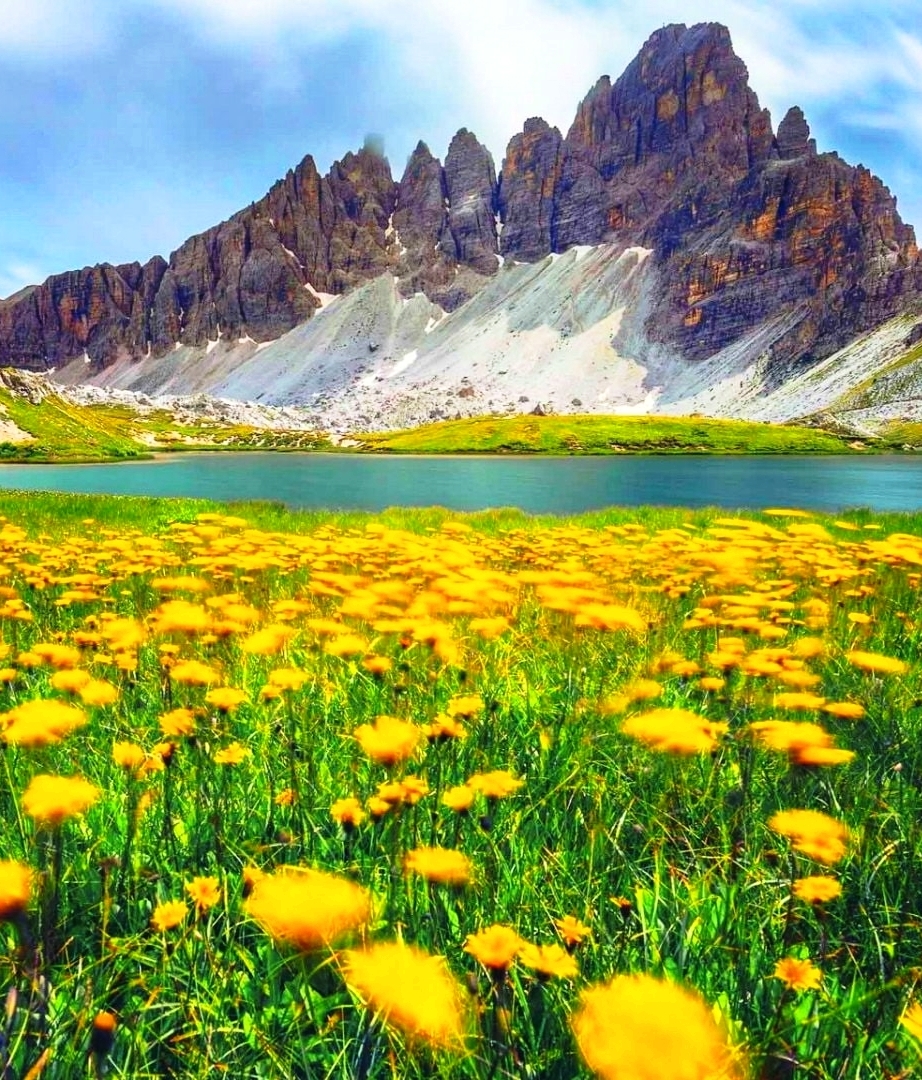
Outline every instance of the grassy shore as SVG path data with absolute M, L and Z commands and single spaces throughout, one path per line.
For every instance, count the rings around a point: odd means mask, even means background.
M 392 510 L 383 515 L 289 512 L 274 504 L 224 506 L 201 501 L 0 493 L 0 665 L 0 985 L 8 996 L 0 1021 L 0 1075 L 352 1079 L 667 1077 L 697 1054 L 697 1075 L 754 1080 L 800 1074 L 821 1080 L 914 1075 L 920 1063 L 922 896 L 922 667 L 919 663 L 922 516 L 616 508 L 571 519 L 531 518 L 515 511 Z M 625 1072 L 638 1051 L 646 1072 Z
M 480 417 L 438 423 L 404 431 L 355 435 L 336 448 L 321 431 L 269 430 L 210 419 L 180 420 L 166 410 L 137 411 L 125 405 L 76 405 L 51 392 L 38 400 L 0 388 L 0 411 L 24 433 L 15 440 L 0 442 L 0 462 L 72 462 L 113 461 L 143 458 L 155 451 L 234 450 L 333 450 L 351 452 L 453 454 L 462 453 L 599 454 L 638 453 L 764 454 L 785 453 L 853 453 L 855 448 L 846 436 L 814 428 L 689 417 L 631 416 L 550 416 Z M 901 448 L 910 436 L 903 431 L 882 446 Z
M 661 453 L 742 454 L 855 453 L 847 438 L 814 428 L 695 417 L 633 416 L 527 416 L 479 417 L 439 422 L 404 431 L 356 435 L 362 450 L 396 453 L 502 453 L 577 454 Z
M 180 422 L 166 410 L 138 411 L 123 405 L 77 405 L 53 393 L 33 402 L 23 395 L 0 389 L 0 409 L 28 437 L 0 443 L 0 463 L 69 463 L 139 459 L 149 457 L 154 452 L 209 450 L 330 450 L 330 445 L 324 436 L 310 431 L 275 431 L 212 420 Z

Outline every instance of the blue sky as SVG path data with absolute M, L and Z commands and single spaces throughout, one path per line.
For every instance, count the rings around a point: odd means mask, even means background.
M 466 125 L 490 147 L 499 169 L 508 139 L 535 114 L 567 130 L 579 101 L 602 73 L 618 76 L 653 30 L 669 22 L 721 21 L 730 28 L 736 51 L 749 67 L 751 85 L 777 124 L 790 104 L 802 106 L 821 150 L 838 150 L 847 161 L 868 165 L 897 195 L 902 216 L 922 233 L 922 28 L 918 0 L 712 0 L 645 0 L 490 0 L 84 0 L 4 0 L 0 33 L 0 297 L 54 273 L 103 261 L 124 262 L 168 254 L 189 235 L 215 224 L 259 196 L 309 152 L 322 171 L 372 132 L 381 134 L 396 177 L 420 137 L 442 158 L 455 130 Z

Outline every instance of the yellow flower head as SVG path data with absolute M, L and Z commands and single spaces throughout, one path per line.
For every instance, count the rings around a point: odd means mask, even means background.
M 524 943 L 519 953 L 519 960 L 525 966 L 535 971 L 540 978 L 558 978 L 569 979 L 576 978 L 579 973 L 579 966 L 573 955 L 559 944 L 539 945 Z
M 213 758 L 216 764 L 227 765 L 236 765 L 240 764 L 250 756 L 250 750 L 244 745 L 238 741 L 218 750 L 214 753 Z
M 277 689 L 282 692 L 299 690 L 307 682 L 310 676 L 305 670 L 287 667 L 273 669 L 268 676 L 268 685 Z
M 11 860 L 0 861 L 0 921 L 10 920 L 24 911 L 30 901 L 32 882 L 32 872 L 27 866 Z
M 922 1004 L 916 1002 L 907 1007 L 900 1019 L 900 1023 L 906 1030 L 911 1035 L 922 1043 Z
M 466 784 L 453 787 L 444 792 L 441 799 L 441 803 L 456 813 L 462 814 L 467 812 L 473 804 L 476 794 L 473 788 Z
M 776 813 L 768 822 L 769 828 L 791 839 L 794 849 L 828 865 L 836 863 L 844 856 L 848 834 L 846 826 L 835 819 L 818 811 L 810 810 L 788 810 Z
M 428 740 L 443 742 L 453 739 L 461 739 L 466 737 L 466 730 L 463 724 L 453 717 L 447 714 L 437 714 L 429 725 L 422 728 Z
M 44 662 L 58 669 L 67 669 L 77 667 L 82 659 L 79 649 L 58 643 L 40 643 L 33 646 L 31 651 Z
M 130 741 L 120 741 L 113 744 L 112 756 L 115 764 L 127 771 L 135 771 L 145 762 L 146 754 L 142 747 Z
M 161 715 L 158 719 L 160 729 L 163 735 L 169 737 L 189 736 L 193 733 L 195 726 L 195 717 L 192 710 L 185 708 L 177 708 Z
M 524 785 L 524 780 L 514 777 L 510 770 L 492 770 L 492 771 L 472 775 L 467 782 L 472 789 L 489 799 L 500 799 L 508 797 Z
M 793 883 L 793 894 L 799 899 L 812 904 L 820 904 L 828 902 L 838 897 L 842 891 L 842 886 L 836 878 L 826 875 L 816 875 L 797 879 Z
M 164 932 L 177 926 L 186 918 L 188 911 L 186 903 L 181 900 L 163 902 L 157 905 L 152 916 L 151 922 L 154 929 L 160 932 Z
M 717 747 L 717 736 L 727 730 L 727 724 L 713 722 L 702 716 L 686 710 L 675 708 L 660 708 L 629 717 L 622 724 L 621 729 L 623 733 L 658 751 L 681 754 L 709 753 Z
M 393 663 L 390 658 L 374 654 L 365 657 L 362 661 L 362 667 L 370 674 L 377 679 L 381 679 L 391 670 Z
M 0 717 L 0 728 L 3 728 L 2 737 L 8 744 L 29 747 L 38 747 L 57 743 L 72 731 L 86 724 L 86 715 L 80 708 L 52 699 L 36 699 L 22 703 Z
M 220 681 L 220 674 L 213 668 L 199 660 L 185 660 L 177 663 L 170 668 L 170 677 L 172 681 L 180 684 L 205 686 Z
M 241 649 L 245 652 L 260 655 L 275 655 L 282 651 L 295 634 L 294 630 L 290 627 L 279 624 L 272 624 L 255 632 L 241 643 Z
M 97 787 L 80 777 L 73 777 L 39 774 L 32 779 L 22 797 L 22 804 L 27 814 L 39 822 L 54 827 L 60 825 L 66 818 L 81 814 L 99 799 L 100 792 Z
M 486 967 L 496 971 L 507 970 L 525 943 L 511 926 L 500 924 L 493 925 L 475 934 L 469 935 L 464 944 L 464 950 Z
M 591 929 L 574 916 L 567 915 L 559 919 L 554 920 L 554 924 L 567 949 L 573 949 L 592 933 Z
M 221 891 L 218 879 L 212 876 L 197 876 L 185 885 L 185 890 L 200 913 L 205 912 L 221 901 Z
M 330 813 L 333 819 L 348 829 L 357 827 L 365 819 L 366 814 L 357 798 L 353 797 L 348 797 L 336 801 L 330 808 Z
M 305 868 L 284 868 L 257 881 L 245 905 L 246 910 L 278 944 L 290 945 L 301 951 L 310 952 L 329 945 L 349 932 L 357 929 L 367 921 L 371 908 L 369 895 L 363 888 L 345 878 Z
M 239 689 L 231 687 L 219 687 L 208 691 L 205 696 L 205 702 L 220 712 L 227 713 L 233 712 L 240 704 L 247 700 L 247 696 L 245 692 Z
M 119 697 L 119 692 L 117 687 L 108 681 L 100 679 L 92 679 L 79 690 L 79 695 L 84 704 L 97 707 L 101 707 L 115 703 Z
M 856 702 L 832 702 L 823 706 L 823 711 L 829 714 L 840 718 L 849 719 L 861 719 L 865 714 L 865 708 Z
M 423 736 L 422 729 L 411 723 L 389 715 L 379 715 L 373 725 L 364 724 L 355 729 L 355 737 L 365 754 L 374 761 L 386 765 L 393 765 L 406 760 L 412 756 Z
M 50 679 L 50 685 L 57 690 L 68 693 L 76 693 L 91 680 L 92 676 L 85 669 L 75 668 L 56 671 Z
M 774 703 L 778 708 L 802 711 L 812 711 L 822 708 L 825 703 L 826 698 L 804 691 L 792 691 L 775 694 Z
M 405 873 L 414 873 L 433 883 L 462 886 L 471 882 L 473 870 L 470 860 L 462 851 L 437 847 L 425 847 L 412 850 L 406 854 L 404 862 Z
M 484 702 L 479 694 L 459 696 L 452 698 L 447 705 L 446 712 L 449 717 L 457 717 L 463 719 L 472 719 L 484 710 Z
M 204 607 L 184 600 L 173 600 L 160 605 L 153 614 L 157 634 L 167 634 L 176 632 L 191 635 L 206 633 L 211 628 L 211 617 Z
M 797 991 L 816 989 L 822 981 L 822 971 L 808 959 L 799 959 L 792 957 L 787 957 L 777 962 L 772 976 L 782 981 L 788 988 Z
M 399 1032 L 412 1042 L 422 1043 L 433 1048 L 460 1048 L 463 1040 L 465 1023 L 463 988 L 449 971 L 443 958 L 431 955 L 416 947 L 399 942 L 376 944 L 363 951 L 348 951 L 345 955 L 345 976 L 348 983 L 389 1027 Z
M 846 660 L 854 666 L 871 673 L 880 674 L 905 674 L 909 669 L 909 664 L 899 659 L 880 654 L 858 650 L 852 650 L 846 654 Z
M 590 987 L 581 994 L 579 1006 L 570 1020 L 580 1052 L 590 1069 L 605 1080 L 738 1080 L 743 1071 L 735 1054 L 705 1001 L 695 992 L 645 974 L 617 976 L 607 984 Z

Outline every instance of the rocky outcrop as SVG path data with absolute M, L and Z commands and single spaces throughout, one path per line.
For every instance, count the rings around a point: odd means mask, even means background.
M 488 275 L 496 272 L 498 251 L 496 217 L 497 209 L 497 182 L 493 160 L 488 150 L 466 129 L 461 129 L 451 141 L 445 163 L 444 172 L 448 213 L 448 226 L 451 239 L 450 255 L 459 263 L 466 264 L 479 273 Z M 443 237 L 443 248 L 448 237 Z
M 158 257 L 143 266 L 101 266 L 52 277 L 44 283 L 0 303 L 0 363 L 44 371 L 84 352 L 96 366 L 105 366 L 122 356 L 166 352 L 178 344 L 199 345 L 211 340 L 250 337 L 257 342 L 273 339 L 308 318 L 321 305 L 316 293 L 344 291 L 389 269 L 395 260 L 388 232 L 397 194 L 387 160 L 367 147 L 335 164 L 322 179 L 309 156 L 260 200 L 222 224 L 189 239 L 166 260 Z
M 554 225 L 555 198 L 562 170 L 562 139 L 559 131 L 539 118 L 531 118 L 525 122 L 524 131 L 510 141 L 503 165 L 498 198 L 503 225 L 501 251 L 505 255 L 509 254 L 524 261 L 535 261 L 555 250 Z
M 480 291 L 506 258 L 531 263 L 581 244 L 650 249 L 658 287 L 642 331 L 658 350 L 695 360 L 714 355 L 775 314 L 791 325 L 771 344 L 768 380 L 782 378 L 793 364 L 822 358 L 849 339 L 922 300 L 922 270 L 913 231 L 900 220 L 891 194 L 867 169 L 851 167 L 834 154 L 818 154 L 801 108 L 791 107 L 774 134 L 723 25 L 666 26 L 654 33 L 619 79 L 600 78 L 579 107 L 567 135 L 535 117 L 509 143 L 499 179 L 488 150 L 465 128 L 452 139 L 444 165 L 420 142 L 397 183 L 383 154 L 372 144 L 334 164 L 324 177 L 308 156 L 261 199 L 214 228 L 191 238 L 168 258 L 117 267 L 105 265 L 60 275 L 0 303 L 0 362 L 41 371 L 85 354 L 94 370 L 122 360 L 222 340 L 267 342 L 312 317 L 326 294 L 343 294 L 387 272 L 395 276 L 404 299 L 420 292 L 450 312 Z
M 792 106 L 787 112 L 779 125 L 776 140 L 778 155 L 783 161 L 807 155 L 816 156 L 816 143 L 810 136 L 810 129 L 802 110 L 799 106 Z
M 654 33 L 618 81 L 601 78 L 581 105 L 565 139 L 541 120 L 531 119 L 509 145 L 501 176 L 502 254 L 530 262 L 574 245 L 610 242 L 654 249 L 663 294 L 647 322 L 649 337 L 689 358 L 717 353 L 769 315 L 797 309 L 796 326 L 773 349 L 772 377 L 780 378 L 791 363 L 829 355 L 848 340 L 922 298 L 922 275 L 913 230 L 901 222 L 888 189 L 864 169 L 847 165 L 834 154 L 818 155 L 802 109 L 791 107 L 773 136 L 769 115 L 749 87 L 746 67 L 733 51 L 728 30 L 716 24 L 668 26 Z

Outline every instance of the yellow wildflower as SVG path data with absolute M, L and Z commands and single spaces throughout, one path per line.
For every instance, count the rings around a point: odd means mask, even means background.
M 462 851 L 437 847 L 422 847 L 408 852 L 405 857 L 404 868 L 406 873 L 414 873 L 433 883 L 461 886 L 468 884 L 472 877 L 472 866 L 469 858 Z
M 844 856 L 848 832 L 845 825 L 833 818 L 818 811 L 810 810 L 788 810 L 776 813 L 768 822 L 769 828 L 791 839 L 794 849 L 828 865 L 836 863 Z
M 911 1035 L 917 1040 L 922 1041 L 922 1004 L 916 1002 L 907 1007 L 900 1019 L 900 1023 L 906 1030 Z
M 0 861 L 0 921 L 8 921 L 15 918 L 25 910 L 29 903 L 32 885 L 32 872 L 27 866 L 12 860 Z
M 33 777 L 22 796 L 22 804 L 27 814 L 40 823 L 56 827 L 69 817 L 81 814 L 96 802 L 100 795 L 99 788 L 80 777 L 75 777 L 40 774 Z
M 364 724 L 355 729 L 355 737 L 365 754 L 374 761 L 386 765 L 393 765 L 406 760 L 412 756 L 423 735 L 422 729 L 411 723 L 392 716 L 379 715 L 373 725 Z
M 290 945 L 302 951 L 312 951 L 331 944 L 349 932 L 357 929 L 367 921 L 371 910 L 369 895 L 365 890 L 348 879 L 310 869 L 290 867 L 282 869 L 257 881 L 245 905 L 246 910 L 277 943 Z
M 909 665 L 900 659 L 865 651 L 855 650 L 846 653 L 845 657 L 848 662 L 862 670 L 878 674 L 905 674 L 909 669 Z
M 622 724 L 621 729 L 623 733 L 642 742 L 654 750 L 671 753 L 688 754 L 712 752 L 717 746 L 717 736 L 727 730 L 727 724 L 713 722 L 704 717 L 683 709 L 673 708 L 661 708 L 629 717 Z
M 218 879 L 212 876 L 197 876 L 185 885 L 185 890 L 195 905 L 198 912 L 202 913 L 207 911 L 221 901 L 221 891 Z
M 567 915 L 559 919 L 554 920 L 554 924 L 566 947 L 571 950 L 592 934 L 591 928 L 572 915 Z
M 515 777 L 509 770 L 493 770 L 488 772 L 475 774 L 468 779 L 468 786 L 488 799 L 495 800 L 505 798 L 512 794 L 524 785 L 524 780 Z
M 793 894 L 799 899 L 812 904 L 820 904 L 828 902 L 838 897 L 842 891 L 842 886 L 837 879 L 828 875 L 815 875 L 797 879 L 793 883 Z
M 0 717 L 0 726 L 6 725 L 1 735 L 8 744 L 28 747 L 36 747 L 57 743 L 72 731 L 86 724 L 86 715 L 81 709 L 54 699 L 34 699 L 21 704 Z
M 788 988 L 797 991 L 816 989 L 822 980 L 822 971 L 808 959 L 798 959 L 794 957 L 787 957 L 777 962 L 772 976 L 782 981 Z
M 738 1080 L 743 1070 L 706 1002 L 696 992 L 645 974 L 618 975 L 607 984 L 590 987 L 581 994 L 579 1006 L 571 1018 L 571 1024 L 580 1052 L 590 1069 L 605 1080 L 708 1080 Z
M 501 971 L 509 968 L 525 943 L 511 926 L 500 924 L 494 924 L 480 932 L 467 936 L 463 949 L 490 970 Z
M 209 690 L 205 696 L 205 702 L 220 712 L 227 713 L 233 712 L 239 705 L 247 700 L 247 696 L 245 692 L 239 689 L 231 687 L 220 687 Z
M 465 1024 L 463 988 L 449 971 L 443 958 L 431 955 L 416 947 L 399 942 L 376 944 L 363 951 L 348 951 L 345 956 L 345 978 L 372 1010 L 390 1027 L 396 1029 L 412 1042 L 421 1042 L 433 1048 L 461 1048 Z
M 188 913 L 187 905 L 181 900 L 167 901 L 158 904 L 154 910 L 151 921 L 154 929 L 160 932 L 164 932 L 177 926 L 184 920 Z
M 354 797 L 348 797 L 336 801 L 330 808 L 330 813 L 334 820 L 341 824 L 347 830 L 357 827 L 364 819 L 366 815 L 358 799 Z
M 524 942 L 519 953 L 519 960 L 525 966 L 535 971 L 541 979 L 553 978 L 573 979 L 579 975 L 579 965 L 572 954 L 558 944 L 538 945 Z
M 442 794 L 441 803 L 456 813 L 462 814 L 467 812 L 473 804 L 476 794 L 472 787 L 465 785 L 459 785 L 449 789 Z

